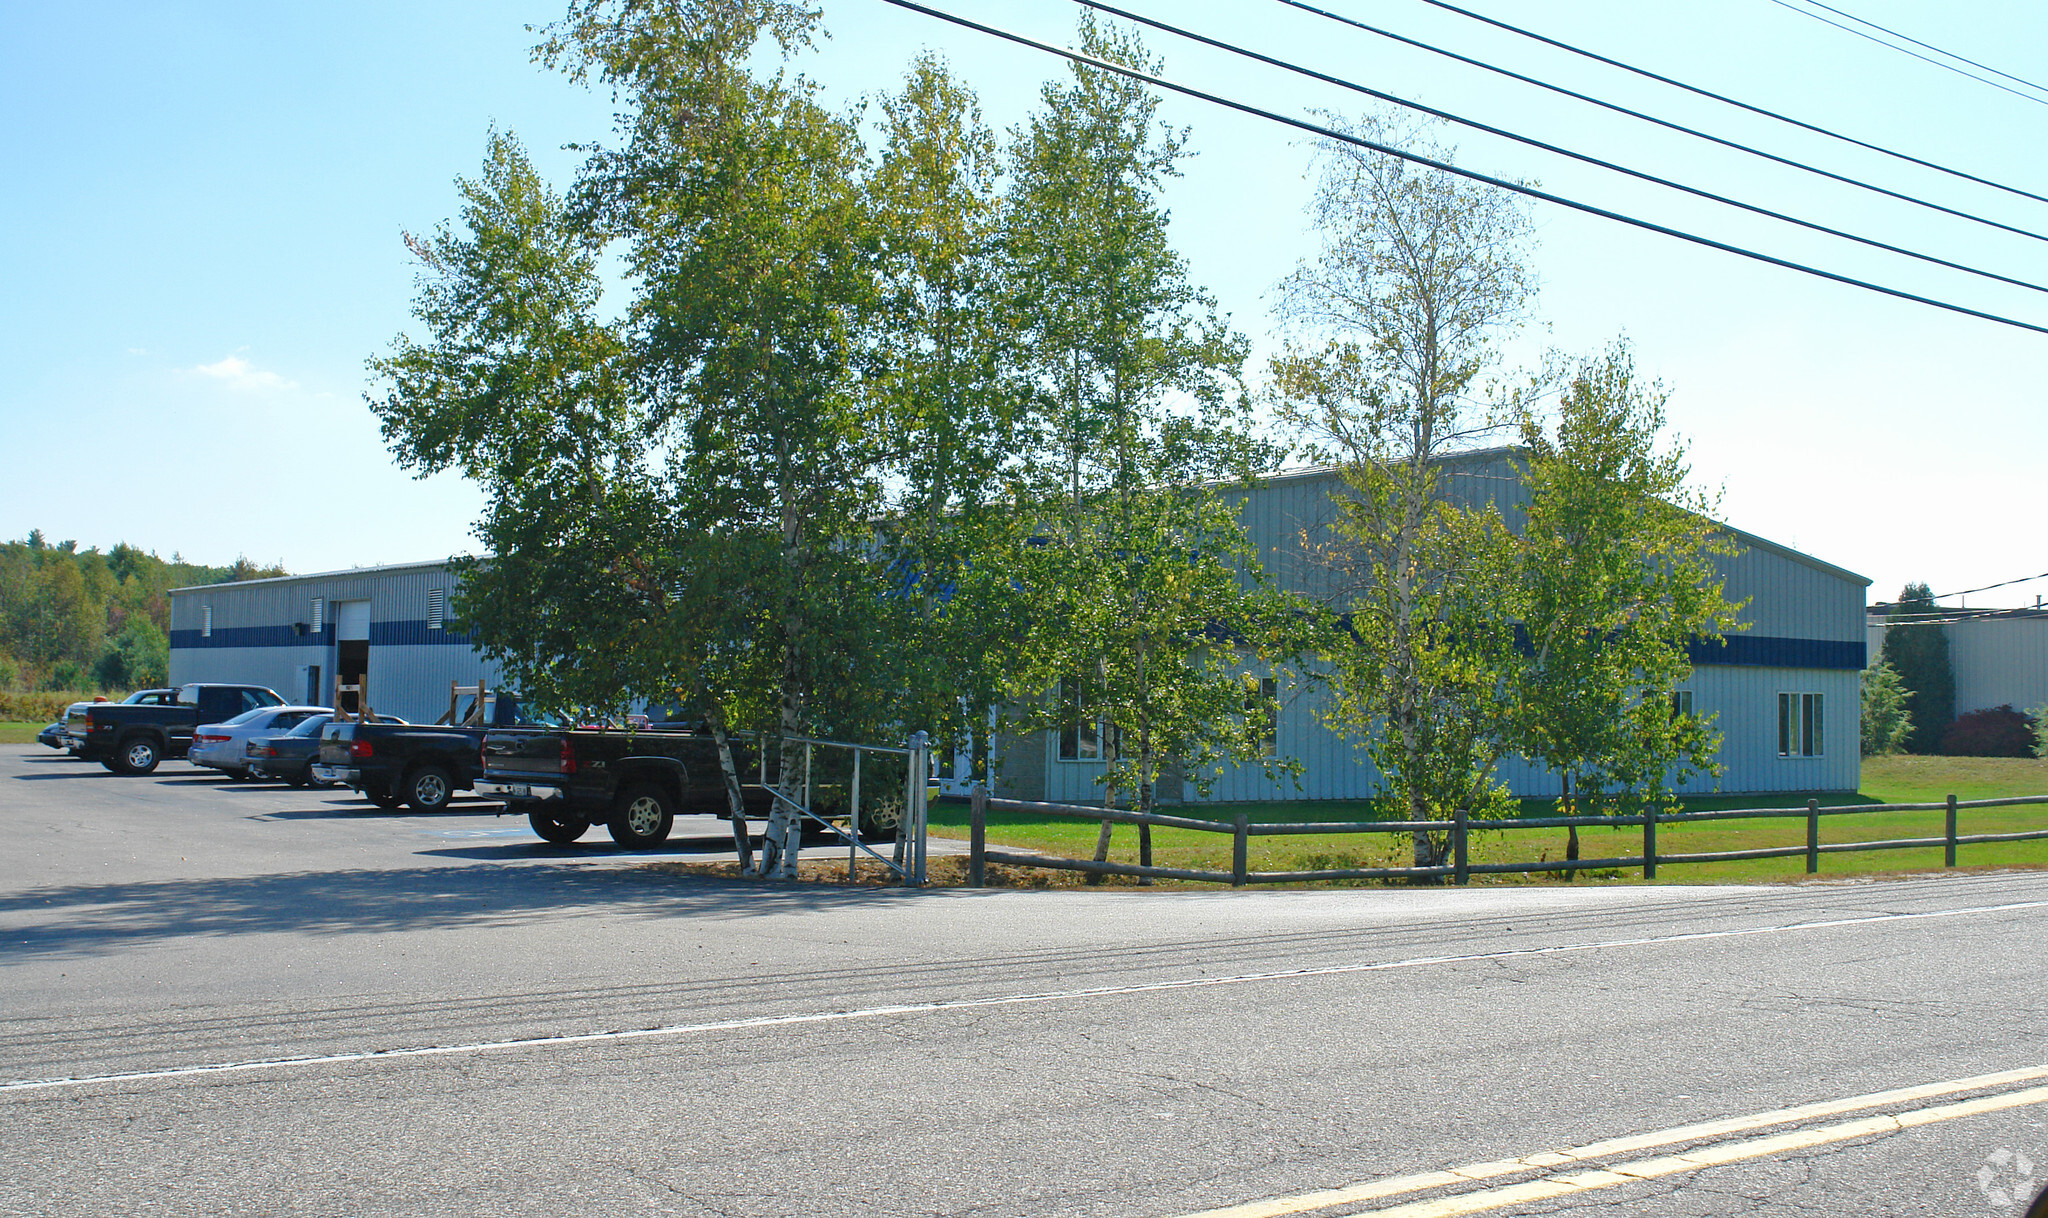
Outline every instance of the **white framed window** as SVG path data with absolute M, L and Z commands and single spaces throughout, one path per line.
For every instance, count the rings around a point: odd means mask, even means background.
M 1670 693 L 1670 703 L 1672 719 L 1686 718 L 1693 717 L 1693 692 L 1688 690 L 1675 690 Z
M 213 607 L 209 604 L 202 604 L 202 637 L 211 637 L 213 630 Z
M 442 630 L 445 612 L 445 589 L 434 588 L 428 590 L 428 603 L 427 630 Z
M 1246 690 L 1245 712 L 1248 721 L 1258 731 L 1261 758 L 1273 758 L 1278 755 L 1277 742 L 1279 715 L 1277 679 L 1271 678 L 1256 678 L 1247 674 L 1245 678 Z
M 1819 693 L 1779 693 L 1778 698 L 1778 756 L 1783 757 L 1819 757 L 1824 755 L 1823 695 Z
M 1084 762 L 1105 760 L 1107 754 L 1106 746 L 1111 728 L 1085 709 L 1083 683 L 1077 678 L 1062 678 L 1059 687 L 1062 726 L 1059 735 L 1058 756 L 1060 760 Z
M 324 630 L 324 620 L 325 598 L 316 597 L 311 599 L 311 622 L 310 627 L 312 632 L 319 633 Z

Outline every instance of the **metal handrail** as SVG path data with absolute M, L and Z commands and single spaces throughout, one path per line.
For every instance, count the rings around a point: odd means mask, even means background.
M 771 787 L 769 791 L 772 797 L 788 805 L 801 816 L 814 821 L 842 837 L 850 844 L 891 869 L 901 878 L 908 880 L 909 874 L 906 868 L 880 855 L 858 839 L 858 823 L 851 824 L 850 830 L 842 830 L 837 824 L 784 795 L 779 789 Z

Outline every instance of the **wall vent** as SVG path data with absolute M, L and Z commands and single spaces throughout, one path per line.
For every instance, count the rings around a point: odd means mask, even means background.
M 204 604 L 202 608 L 202 637 L 211 637 L 213 630 L 213 607 L 209 604 Z
M 445 609 L 445 590 L 437 588 L 428 590 L 428 605 L 427 630 L 439 630 L 443 628 Z
M 325 599 L 321 597 L 314 597 L 311 603 L 311 617 L 310 628 L 313 633 L 321 633 L 324 628 L 324 617 Z

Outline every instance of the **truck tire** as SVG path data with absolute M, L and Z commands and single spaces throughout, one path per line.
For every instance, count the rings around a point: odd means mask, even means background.
M 403 784 L 404 800 L 415 810 L 422 813 L 439 812 L 447 807 L 453 792 L 452 779 L 444 767 L 433 764 L 424 764 L 416 767 L 407 774 Z
M 115 772 L 132 776 L 146 775 L 156 770 L 163 752 L 157 742 L 150 737 L 130 737 L 118 745 L 114 758 Z
M 536 808 L 528 813 L 529 822 L 534 832 L 543 839 L 551 843 L 563 845 L 575 842 L 588 830 L 590 823 L 586 818 L 569 814 L 558 814 Z
M 615 801 L 608 825 L 609 833 L 615 842 L 630 849 L 647 849 L 665 842 L 672 828 L 675 811 L 675 799 L 671 793 L 655 785 L 642 784 L 627 788 Z

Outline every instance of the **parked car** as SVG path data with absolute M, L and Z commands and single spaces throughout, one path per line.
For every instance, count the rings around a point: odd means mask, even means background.
M 250 777 L 247 745 L 254 737 L 280 734 L 315 716 L 333 714 L 328 708 L 313 706 L 274 706 L 248 710 L 221 723 L 203 725 L 197 728 L 188 753 L 188 760 L 196 765 L 219 770 L 238 782 Z
M 732 816 L 713 736 L 680 723 L 637 731 L 579 727 L 572 730 L 491 730 L 483 744 L 484 775 L 475 788 L 479 794 L 506 799 L 509 811 L 526 813 L 533 831 L 547 841 L 560 844 L 576 841 L 594 824 L 603 823 L 616 843 L 635 849 L 657 846 L 668 838 L 676 814 L 687 813 Z M 773 805 L 767 787 L 743 784 L 743 806 L 749 816 L 766 816 Z M 751 744 L 733 743 L 736 764 L 744 775 L 756 764 Z
M 57 750 L 66 750 L 69 746 L 64 731 L 64 724 L 60 721 L 49 725 L 38 734 L 38 742 Z
M 321 730 L 334 718 L 330 710 L 304 719 L 285 734 L 254 737 L 247 742 L 245 750 L 251 778 L 285 782 L 295 787 L 315 785 L 310 770 L 319 753 Z
M 83 726 L 75 734 L 69 726 L 75 719 L 82 724 L 81 712 L 92 705 L 109 704 L 106 698 L 71 703 L 59 723 L 65 742 L 61 747 L 67 748 L 74 757 L 82 757 L 81 750 L 85 741 Z M 177 690 L 171 688 L 135 690 L 116 705 L 175 705 Z
M 457 791 L 471 790 L 479 768 L 479 751 L 486 729 L 480 726 L 410 725 L 380 716 L 377 722 L 332 720 L 322 731 L 320 755 L 311 772 L 316 780 L 347 785 L 386 810 L 406 804 L 423 813 L 443 810 Z M 502 704 L 508 717 L 516 722 L 516 706 L 508 700 Z
M 66 721 L 67 735 L 82 742 L 76 747 L 77 756 L 98 761 L 112 772 L 138 776 L 153 772 L 163 758 L 185 757 L 198 724 L 223 722 L 245 711 L 285 705 L 285 700 L 270 688 L 248 685 L 193 683 L 178 688 L 174 703 L 166 705 L 100 703 L 74 706 Z

